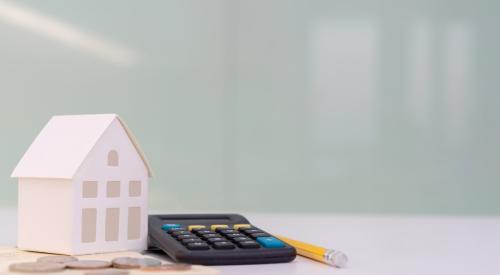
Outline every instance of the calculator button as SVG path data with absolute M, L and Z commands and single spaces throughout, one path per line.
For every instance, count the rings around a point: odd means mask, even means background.
M 175 232 L 182 231 L 186 231 L 186 228 L 185 228 L 179 227 L 181 228 L 173 228 L 166 231 L 171 234 Z
M 259 244 L 266 248 L 281 248 L 285 247 L 285 243 L 278 239 L 274 237 L 260 237 L 256 238 L 256 240 Z
M 182 226 L 179 224 L 164 224 L 160 227 L 165 231 L 169 231 L 168 230 L 176 228 L 180 228 Z
M 202 225 L 189 225 L 188 228 L 189 231 L 195 231 L 199 229 L 206 229 L 206 226 Z
M 191 234 L 191 232 L 184 230 L 178 230 L 180 231 L 175 231 L 171 233 L 170 234 L 175 237 L 176 236 L 180 235 Z
M 257 242 L 250 240 L 249 241 L 245 241 L 239 242 L 237 243 L 239 247 L 246 249 L 249 248 L 259 248 L 260 246 Z
M 205 239 L 212 238 L 218 238 L 222 237 L 221 235 L 214 233 L 210 233 L 208 234 L 204 234 L 200 236 Z
M 234 249 L 235 247 L 236 246 L 232 243 L 227 241 L 222 241 L 224 242 L 216 242 L 211 245 L 216 249 Z
M 192 234 L 185 234 L 183 235 L 178 235 L 175 237 L 179 240 L 187 239 L 192 238 L 193 238 L 197 237 Z
M 240 231 L 245 233 L 247 234 L 258 233 L 262 233 L 263 231 L 258 229 L 252 228 L 250 229 L 241 229 Z
M 203 242 L 194 242 L 186 244 L 186 247 L 191 250 L 208 250 L 209 248 L 208 244 L 207 244 Z
M 216 230 L 218 228 L 228 228 L 228 225 L 220 224 L 214 224 L 216 225 L 211 225 L 211 230 Z
M 250 241 L 253 240 L 247 237 L 235 237 L 237 238 L 232 238 L 232 240 L 238 242 L 246 241 Z
M 234 224 L 233 227 L 235 230 L 240 230 L 238 229 L 253 227 L 249 224 Z
M 255 233 L 249 234 L 252 238 L 267 237 L 272 237 L 269 234 L 262 232 L 258 233 Z
M 196 242 L 201 242 L 203 241 L 198 238 L 185 238 L 187 239 L 183 239 L 180 241 L 184 244 L 186 244 Z
M 208 242 L 210 243 L 221 242 L 227 241 L 227 239 L 219 237 L 215 237 L 217 238 L 208 238 L 207 241 Z
M 203 229 L 195 229 L 192 231 L 199 235 L 206 234 L 215 233 L 214 231 Z
M 221 234 L 239 233 L 238 231 L 231 229 L 220 228 L 216 229 L 216 233 L 217 232 Z
M 244 237 L 246 236 L 240 233 L 232 233 L 230 234 L 225 234 L 226 237 L 233 239 L 239 237 Z

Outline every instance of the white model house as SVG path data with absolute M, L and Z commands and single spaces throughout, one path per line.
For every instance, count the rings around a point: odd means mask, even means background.
M 53 116 L 33 142 L 12 173 L 12 177 L 18 177 L 18 248 L 26 250 L 75 255 L 127 250 L 144 250 L 147 244 L 148 180 L 151 175 L 151 169 L 137 142 L 130 131 L 120 118 L 114 114 Z

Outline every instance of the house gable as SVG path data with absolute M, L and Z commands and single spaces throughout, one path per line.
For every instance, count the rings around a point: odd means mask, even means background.
M 150 166 L 144 154 L 130 131 L 121 119 L 115 114 L 103 114 L 99 115 L 87 115 L 53 116 L 41 131 L 30 146 L 12 173 L 11 177 L 40 178 L 57 178 L 72 179 L 80 167 L 108 127 L 115 121 L 123 128 L 128 138 L 134 146 L 137 154 L 139 155 L 150 176 L 152 174 Z
M 141 157 L 137 152 L 133 143 L 128 137 L 127 133 L 118 119 L 114 119 L 109 126 L 101 136 L 87 156 L 75 174 L 74 179 L 91 180 L 122 180 L 131 179 L 139 177 L 148 177 L 148 170 Z M 116 165 L 108 163 L 111 157 L 112 161 L 116 161 Z

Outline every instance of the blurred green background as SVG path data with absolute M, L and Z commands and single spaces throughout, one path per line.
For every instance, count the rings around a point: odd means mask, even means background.
M 402 1 L 378 0 L 326 1 L 212 1 L 97 1 L 8 1 L 0 0 L 0 178 L 0 199 L 2 207 L 14 207 L 16 202 L 16 184 L 9 174 L 31 142 L 50 117 L 56 114 L 117 113 L 125 120 L 139 140 L 156 173 L 151 182 L 151 208 L 162 212 L 207 211 L 318 212 L 500 214 L 500 100 L 499 81 L 500 63 L 499 2 L 446 0 Z

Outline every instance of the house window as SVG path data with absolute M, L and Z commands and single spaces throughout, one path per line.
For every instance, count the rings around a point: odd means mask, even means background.
M 135 180 L 129 182 L 129 196 L 132 197 L 139 197 L 141 194 L 141 181 Z
M 82 198 L 96 198 L 97 196 L 97 181 L 84 181 L 82 184 Z
M 120 197 L 120 181 L 108 181 L 107 184 L 107 197 Z
M 119 231 L 119 208 L 108 208 L 106 209 L 105 230 L 105 241 L 118 241 Z
M 83 208 L 82 210 L 81 231 L 81 241 L 84 243 L 96 242 L 96 227 L 97 209 L 95 208 Z
M 116 150 L 112 150 L 108 152 L 108 166 L 118 166 L 119 164 L 119 159 L 118 152 Z
M 127 234 L 128 240 L 135 240 L 140 238 L 141 218 L 141 208 L 139 207 L 129 207 L 128 210 L 128 232 Z

